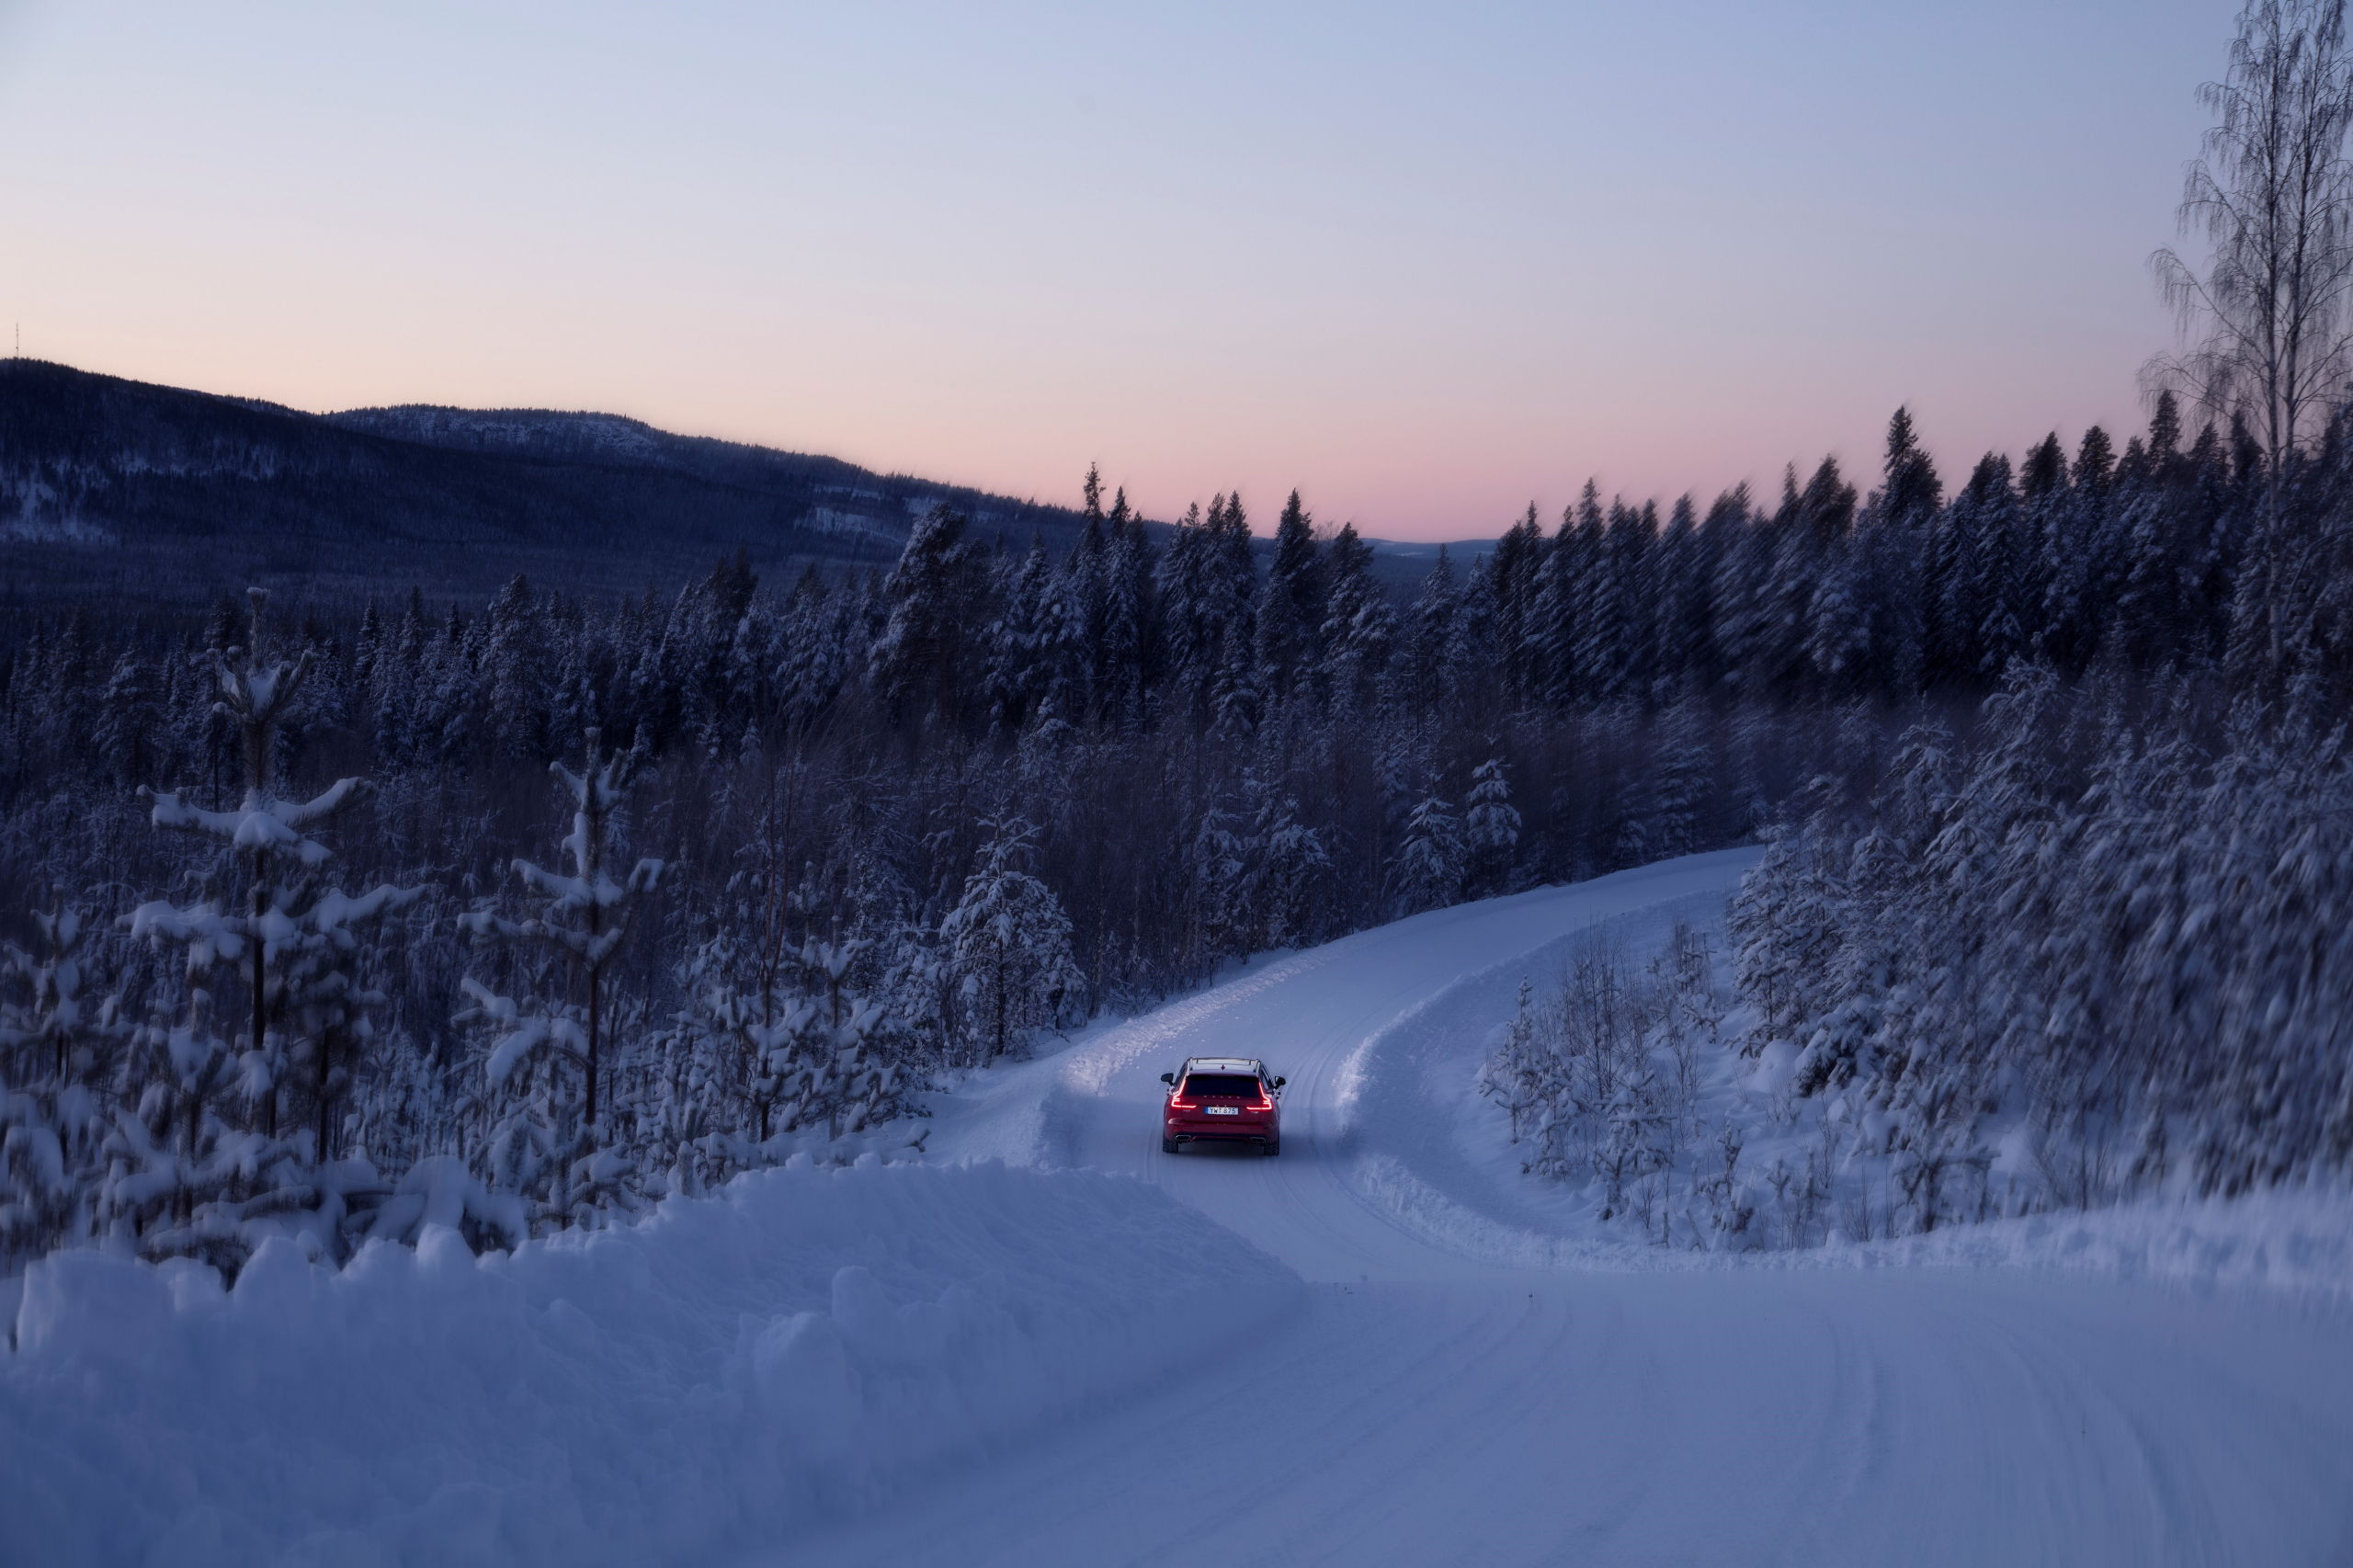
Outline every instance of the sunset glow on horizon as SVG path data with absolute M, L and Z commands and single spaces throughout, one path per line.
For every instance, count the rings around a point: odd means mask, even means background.
M 1086 7 L 416 6 L 376 13 L 293 6 L 0 5 L 0 328 L 20 323 L 25 353 L 100 372 L 324 410 L 402 403 L 606 409 L 661 426 L 1069 504 L 1089 462 L 1155 518 L 1238 488 L 1262 532 L 1293 486 L 1320 518 L 1399 540 L 1491 537 L 1534 500 L 1550 523 L 1584 484 L 1661 502 L 1746 482 L 1765 496 L 1830 452 L 1868 489 L 1891 411 L 1909 404 L 1950 490 L 1979 454 L 2105 425 L 2119 446 L 2145 425 L 2135 372 L 2172 335 L 2148 275 L 2205 121 L 2193 91 L 2219 67 L 2231 6 L 1999 6 L 1896 17 L 1879 6 L 1191 6 L 1113 19 Z

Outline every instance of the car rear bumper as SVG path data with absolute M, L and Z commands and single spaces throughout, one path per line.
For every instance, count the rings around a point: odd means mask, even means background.
M 1181 1124 L 1164 1124 L 1164 1137 L 1180 1142 L 1231 1142 L 1261 1144 L 1279 1141 L 1279 1125 L 1267 1123 L 1207 1124 L 1188 1122 Z

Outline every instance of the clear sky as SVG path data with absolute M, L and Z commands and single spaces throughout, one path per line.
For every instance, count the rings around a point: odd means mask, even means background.
M 0 330 L 21 322 L 25 353 L 107 372 L 324 409 L 405 402 L 586 408 L 1044 499 L 1071 500 L 1090 460 L 1156 517 L 1238 486 L 1262 529 L 1294 484 L 1318 516 L 1399 540 L 1492 535 L 1533 498 L 1552 518 L 1588 476 L 1632 497 L 1756 485 L 1828 452 L 1873 472 L 1888 413 L 1908 402 L 1952 484 L 1982 450 L 2144 424 L 2134 373 L 2172 333 L 2148 277 L 2204 122 L 2193 92 L 2222 69 L 2232 4 L 1772 3 L 1108 6 L 285 4 L 0 3 Z

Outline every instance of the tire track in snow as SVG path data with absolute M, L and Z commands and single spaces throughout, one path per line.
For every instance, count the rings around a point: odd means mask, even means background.
M 1510 1565 L 1599 1562 L 1977 1563 L 2341 1563 L 2353 1541 L 2353 1337 L 2341 1315 L 2247 1295 L 2199 1300 L 2147 1284 L 2019 1270 L 1827 1266 L 1729 1268 L 1631 1249 L 1614 1258 L 1563 1246 L 1461 1203 L 1409 1123 L 1416 1052 L 1494 1002 L 1500 977 L 1567 936 L 1731 883 L 1740 858 L 1712 857 L 1432 915 L 1290 957 L 1086 1042 L 1028 1079 L 1043 1155 L 1152 1179 L 1324 1285 L 1290 1325 L 1222 1352 L 1122 1410 L 1070 1428 L 797 1547 L 785 1561 L 880 1564 L 952 1558 L 963 1566 L 1188 1562 Z M 1290 1078 L 1281 1159 L 1157 1152 L 1158 1074 L 1188 1054 L 1257 1054 Z

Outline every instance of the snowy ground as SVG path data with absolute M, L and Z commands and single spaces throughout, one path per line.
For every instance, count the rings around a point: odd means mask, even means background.
M 371 1253 L 339 1278 L 267 1256 L 227 1295 L 202 1277 L 82 1256 L 35 1270 L 0 1375 L 0 1561 L 63 1562 L 906 1563 L 2336 1562 L 2353 1561 L 2353 1325 L 2346 1202 L 2305 1194 L 2234 1209 L 2139 1210 L 1741 1262 L 1632 1244 L 1515 1170 L 1480 1129 L 1469 1077 L 1519 982 L 1597 923 L 1615 920 L 1638 952 L 1682 914 L 1715 909 L 1747 859 L 1735 852 L 1446 911 L 1244 969 L 1212 989 L 945 1096 L 922 1165 L 774 1172 L 639 1227 L 477 1262 L 446 1244 Z M 1259 1054 L 1289 1077 L 1283 1155 L 1158 1152 L 1158 1075 L 1192 1052 Z

